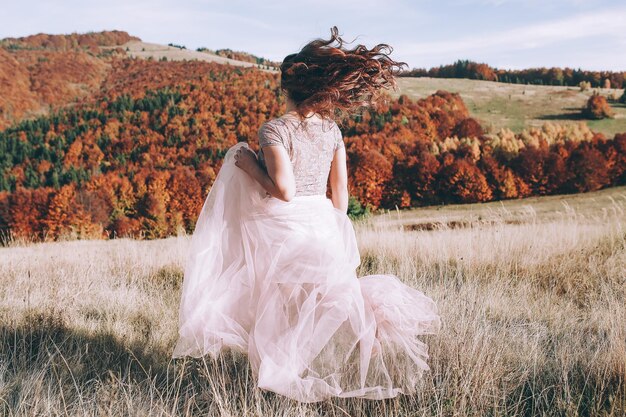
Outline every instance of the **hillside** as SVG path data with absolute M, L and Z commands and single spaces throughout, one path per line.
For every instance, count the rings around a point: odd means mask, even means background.
M 89 100 L 102 88 L 106 88 L 103 82 L 114 60 L 129 58 L 138 58 L 158 60 L 196 60 L 245 67 L 259 67 L 255 63 L 227 58 L 205 50 L 201 52 L 147 42 L 121 31 L 63 35 L 39 34 L 21 38 L 7 38 L 0 41 L 0 129 L 22 119 L 48 114 L 51 110 Z M 391 94 L 395 97 L 405 94 L 414 99 L 428 96 L 439 90 L 458 92 L 467 104 L 471 115 L 480 121 L 487 133 L 494 132 L 502 128 L 509 128 L 519 134 L 524 128 L 539 127 L 546 121 L 565 123 L 581 121 L 579 111 L 592 91 L 580 92 L 577 87 L 546 86 L 499 83 L 480 80 L 400 77 L 397 82 L 401 90 Z M 584 121 L 592 130 L 603 133 L 608 137 L 626 131 L 626 105 L 614 103 L 613 108 L 617 114 L 614 119 Z M 620 89 L 593 89 L 606 96 L 622 94 Z M 250 61 L 252 57 L 241 53 L 228 54 L 229 50 L 221 50 L 225 55 L 242 56 Z M 275 68 L 263 66 L 262 71 L 277 72 Z
M 111 56 L 98 55 L 100 46 L 92 40 L 86 43 L 82 43 L 68 35 L 69 40 L 62 36 L 35 35 L 31 37 L 15 39 L 9 38 L 0 41 L 0 129 L 25 118 L 48 114 L 50 110 L 78 103 L 83 99 L 92 97 L 99 89 L 110 66 Z M 110 42 L 122 41 L 117 37 L 113 37 Z
M 166 46 L 154 43 L 145 42 L 138 40 L 132 40 L 120 45 L 126 52 L 129 57 L 137 57 L 147 59 L 151 58 L 157 60 L 167 59 L 168 60 L 196 60 L 246 67 L 259 67 L 256 63 L 233 59 L 222 56 L 206 51 L 201 52 L 192 50 L 184 49 L 174 46 Z M 278 71 L 275 69 L 271 69 L 267 71 Z
M 283 113 L 285 108 L 277 71 L 261 71 L 255 65 L 237 66 L 204 60 L 131 58 L 119 44 L 121 35 L 96 34 L 96 39 L 44 37 L 6 43 L 4 67 L 23 71 L 20 84 L 6 77 L 0 87 L 14 95 L 5 95 L 5 110 L 24 99 L 24 113 L 39 111 L 40 116 L 27 118 L 0 131 L 0 238 L 43 239 L 132 236 L 158 238 L 193 229 L 195 218 L 220 167 L 224 152 L 237 142 L 246 141 L 257 150 L 257 131 L 264 122 Z M 348 159 L 350 192 L 353 198 L 351 215 L 370 210 L 418 207 L 429 205 L 483 202 L 543 195 L 578 193 L 626 184 L 626 132 L 608 136 L 590 129 L 586 124 L 556 123 L 548 121 L 539 128 L 529 128 L 517 133 L 505 128 L 491 132 L 471 115 L 478 94 L 468 97 L 469 109 L 462 95 L 424 85 L 421 92 L 411 84 L 402 88 L 418 99 L 399 93 L 377 106 L 340 122 Z M 135 42 L 135 48 L 144 48 L 138 39 L 128 39 L 121 43 Z M 191 52 L 172 47 L 179 58 Z M 44 110 L 28 110 L 28 105 L 40 105 Z M 494 88 L 492 84 L 480 84 L 481 88 Z M 540 96 L 529 91 L 521 96 Z
M 196 60 L 242 67 L 257 67 L 253 63 L 226 58 L 209 52 L 199 52 L 146 42 L 123 31 L 105 31 L 96 33 L 61 35 L 40 34 L 19 38 L 7 38 L 0 40 L 0 130 L 21 120 L 47 114 L 56 109 L 92 100 L 102 88 L 106 88 L 105 80 L 115 61 L 131 58 L 181 60 Z
M 424 98 L 438 90 L 445 90 L 458 93 L 467 105 L 472 117 L 478 119 L 488 132 L 496 132 L 503 128 L 508 128 L 517 133 L 532 127 L 540 127 L 547 121 L 569 124 L 584 122 L 594 131 L 600 132 L 610 137 L 618 133 L 626 132 L 626 104 L 612 103 L 612 107 L 616 114 L 614 119 L 592 120 L 581 120 L 580 111 L 595 90 L 607 97 L 614 94 L 621 95 L 624 90 L 597 88 L 583 92 L 577 87 L 512 84 L 489 81 L 462 79 L 449 79 L 422 77 L 402 77 L 397 79 L 399 90 L 394 96 L 405 94 L 414 99 Z

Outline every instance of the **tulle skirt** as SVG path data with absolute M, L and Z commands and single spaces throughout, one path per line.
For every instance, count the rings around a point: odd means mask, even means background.
M 413 393 L 424 371 L 428 370 L 428 346 L 417 336 L 437 333 L 441 325 L 436 305 L 430 298 L 391 275 L 371 275 L 358 278 L 355 273 L 360 261 L 353 225 L 345 213 L 334 208 L 330 200 L 322 195 L 294 197 L 289 203 L 268 196 L 258 183 L 233 164 L 235 150 L 247 144 L 239 143 L 229 149 L 200 214 L 192 238 L 189 259 L 185 269 L 179 316 L 179 338 L 172 357 L 211 355 L 215 358 L 224 347 L 246 352 L 259 387 L 304 402 L 320 401 L 334 396 L 380 399 Z

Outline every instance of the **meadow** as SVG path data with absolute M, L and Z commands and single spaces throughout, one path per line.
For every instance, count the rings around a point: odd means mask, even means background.
M 478 119 L 488 132 L 494 133 L 503 128 L 508 128 L 518 133 L 531 127 L 541 127 L 545 122 L 564 123 L 574 123 L 583 121 L 594 131 L 604 133 L 607 138 L 626 131 L 626 105 L 618 103 L 610 103 L 616 117 L 610 119 L 594 120 L 581 119 L 580 111 L 594 91 L 606 96 L 614 94 L 620 96 L 624 89 L 614 89 L 594 88 L 583 92 L 577 87 L 513 84 L 487 81 L 464 79 L 445 79 L 425 77 L 398 77 L 398 90 L 394 95 L 406 94 L 413 99 L 423 98 L 440 89 L 460 94 L 472 117 Z
M 39 243 L 13 241 L 0 249 L 0 416 L 172 416 L 176 415 L 271 416 L 623 416 L 626 412 L 626 198 L 626 187 L 616 187 L 584 194 L 542 197 L 475 204 L 439 206 L 388 212 L 355 223 L 362 261 L 357 274 L 392 273 L 435 299 L 444 323 L 440 334 L 423 337 L 429 347 L 431 371 L 426 373 L 417 395 L 381 401 L 334 400 L 304 405 L 256 388 L 244 354 L 227 352 L 218 359 L 170 359 L 176 338 L 178 302 L 189 236 L 183 235 L 157 240 L 75 240 Z

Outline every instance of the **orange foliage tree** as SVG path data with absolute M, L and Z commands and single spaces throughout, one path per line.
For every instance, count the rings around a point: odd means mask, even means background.
M 94 100 L 41 117 L 25 120 L 0 131 L 0 232 L 33 239 L 55 239 L 66 235 L 85 237 L 128 236 L 158 238 L 184 231 L 191 232 L 203 202 L 221 166 L 226 150 L 239 141 L 245 141 L 258 151 L 257 132 L 262 123 L 283 113 L 285 103 L 280 93 L 278 75 L 251 68 L 238 68 L 203 62 L 161 62 L 127 59 L 113 59 L 105 81 Z M 580 127 L 572 130 L 556 125 L 517 134 L 507 131 L 487 135 L 469 113 L 459 95 L 440 90 L 428 97 L 413 101 L 406 95 L 387 100 L 340 123 L 347 149 L 350 192 L 361 204 L 386 209 L 411 207 L 429 204 L 473 202 L 547 194 L 584 191 L 626 183 L 626 137 L 620 134 L 609 140 Z
M 469 203 L 489 201 L 493 198 L 493 194 L 487 182 L 485 175 L 480 171 L 476 165 L 467 159 L 456 159 L 442 168 L 439 173 L 439 190 L 441 199 L 445 202 L 450 203 Z
M 358 199 L 370 205 L 374 208 L 379 208 L 383 196 L 383 191 L 387 181 L 391 180 L 392 169 L 392 165 L 379 151 L 371 149 L 349 149 L 348 154 L 350 157 L 350 167 L 349 186 L 353 195 Z
M 610 105 L 605 97 L 596 93 L 595 92 L 588 100 L 585 106 L 583 107 L 582 112 L 583 117 L 591 119 L 598 119 L 611 118 L 615 115 Z

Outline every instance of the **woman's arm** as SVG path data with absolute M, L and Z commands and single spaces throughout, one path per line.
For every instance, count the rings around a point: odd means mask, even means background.
M 295 193 L 295 180 L 290 160 L 285 148 L 281 146 L 264 146 L 263 151 L 267 168 L 267 172 L 262 168 L 254 152 L 247 148 L 240 148 L 235 155 L 235 165 L 245 171 L 254 179 L 273 197 L 286 201 L 290 201 L 293 197 Z
M 334 207 L 347 213 L 348 203 L 348 190 L 346 158 L 346 154 L 345 147 L 341 146 L 336 150 L 331 164 L 330 177 L 330 182 L 332 195 L 331 199 Z

